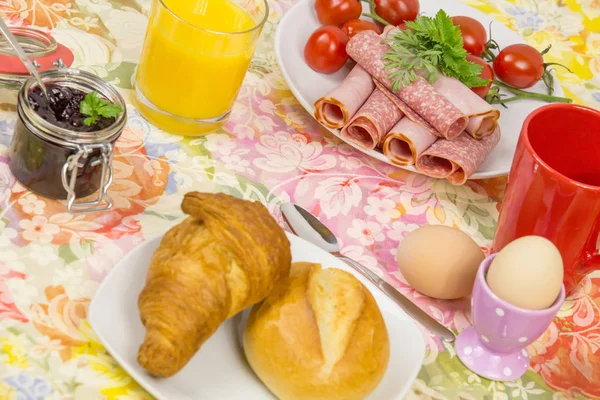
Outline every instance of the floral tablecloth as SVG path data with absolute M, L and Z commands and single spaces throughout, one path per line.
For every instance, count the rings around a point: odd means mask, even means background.
M 392 168 L 368 158 L 328 134 L 301 107 L 287 87 L 275 62 L 273 48 L 274 32 L 279 19 L 294 0 L 271 1 L 271 13 L 233 113 L 225 129 L 202 138 L 183 138 L 166 134 L 147 123 L 131 106 L 129 123 L 116 149 L 115 179 L 110 193 L 116 204 L 112 211 L 90 215 L 69 215 L 62 203 L 41 198 L 25 190 L 10 174 L 7 164 L 7 150 L 15 122 L 14 93 L 0 88 L 0 399 L 139 399 L 152 398 L 127 375 L 101 345 L 86 320 L 90 300 L 107 273 L 134 246 L 182 219 L 180 204 L 183 194 L 191 190 L 220 191 L 266 203 L 275 215 L 279 203 L 293 200 L 319 216 L 342 240 L 342 252 L 373 269 L 443 323 L 459 332 L 470 324 L 468 301 L 436 301 L 423 297 L 406 285 L 394 264 L 394 251 L 401 237 L 423 224 L 442 224 L 462 229 L 487 250 L 493 236 L 506 178 L 472 181 L 461 187 Z M 503 384 L 482 379 L 465 369 L 450 348 L 446 348 L 424 331 L 428 347 L 426 360 L 408 398 L 473 399 L 600 398 L 600 278 L 591 277 L 568 299 L 548 331 L 528 349 L 532 367 L 522 379 Z M 95 73 L 120 87 L 125 95 L 131 95 L 131 84 L 143 39 L 151 0 L 0 0 L 0 13 L 14 25 L 33 25 L 51 32 L 57 40 L 75 52 L 75 66 Z M 521 34 L 536 48 L 554 45 L 545 60 L 566 64 L 574 73 L 556 70 L 567 95 L 581 103 L 600 108 L 600 0 L 465 0 L 469 5 L 490 14 Z

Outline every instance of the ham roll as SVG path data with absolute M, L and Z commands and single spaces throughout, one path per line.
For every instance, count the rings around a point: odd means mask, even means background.
M 500 112 L 494 108 L 492 113 L 487 113 L 480 115 L 476 115 L 469 118 L 469 122 L 466 129 L 467 132 L 476 139 L 480 139 L 493 133 L 498 125 L 498 123 Z
M 404 115 L 388 97 L 376 88 L 371 95 L 348 124 L 341 130 L 341 136 L 345 139 L 360 146 L 362 148 L 371 150 L 377 147 L 382 142 L 385 135 Z
M 401 101 L 431 125 L 437 131 L 439 136 L 448 139 L 454 139 L 464 131 L 468 123 L 468 117 L 462 112 L 423 78 L 418 78 L 415 82 L 405 86 L 394 93 Z M 346 49 L 348 55 L 352 58 L 365 70 L 390 91 L 392 87 L 392 83 L 388 76 L 395 71 L 391 69 L 385 69 L 383 56 L 391 49 L 375 31 L 364 31 L 355 35 L 348 43 Z M 411 115 L 405 110 L 401 110 L 412 119 Z
M 388 133 L 384 139 L 383 150 L 384 155 L 394 164 L 400 166 L 415 165 L 418 156 L 432 145 L 438 138 L 421 125 L 412 121 L 408 118 L 402 118 Z
M 329 128 L 334 129 L 339 129 L 346 125 L 371 94 L 375 87 L 371 76 L 361 66 L 356 65 L 345 78 L 340 85 L 315 102 L 315 117 L 320 123 Z
M 457 79 L 440 74 L 438 79 L 432 86 L 441 94 L 449 100 L 462 112 L 470 118 L 466 129 L 468 133 L 476 139 L 491 135 L 495 130 L 498 123 L 500 112 Z
M 455 139 L 451 141 L 443 139 L 438 140 L 419 156 L 416 163 L 416 167 L 418 171 L 426 175 L 436 178 L 447 178 L 453 185 L 462 185 L 475 172 L 486 157 L 498 143 L 501 135 L 499 126 L 496 128 L 493 133 L 479 140 L 474 139 L 471 135 L 465 132 Z

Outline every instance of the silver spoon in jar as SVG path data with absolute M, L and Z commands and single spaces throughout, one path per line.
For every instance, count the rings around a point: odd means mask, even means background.
M 311 213 L 299 206 L 292 203 L 286 203 L 281 206 L 281 212 L 284 222 L 292 233 L 310 242 L 340 259 L 360 273 L 383 292 L 414 319 L 431 332 L 447 342 L 452 342 L 456 339 L 454 333 L 434 319 L 404 296 L 388 283 L 364 266 L 340 253 L 337 239 L 331 231 Z
M 39 85 L 48 101 L 52 102 L 51 97 L 48 96 L 47 90 L 36 68 L 26 55 L 26 53 L 8 27 L 0 15 L 0 30 L 6 38 L 8 42 L 31 74 L 35 77 Z

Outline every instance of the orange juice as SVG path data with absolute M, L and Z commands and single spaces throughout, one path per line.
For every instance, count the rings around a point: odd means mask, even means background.
M 151 14 L 136 79 L 136 89 L 138 93 L 138 105 L 142 114 L 159 127 L 169 132 L 185 134 L 201 134 L 216 128 L 224 123 L 232 107 L 247 70 L 261 28 L 250 11 L 228 0 L 155 0 Z

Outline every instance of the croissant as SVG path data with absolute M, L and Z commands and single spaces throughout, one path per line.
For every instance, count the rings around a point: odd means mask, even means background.
M 280 281 L 288 277 L 291 264 L 290 244 L 284 232 L 261 203 L 242 200 L 228 195 L 193 192 L 186 195 L 181 208 L 189 217 L 166 233 L 154 254 L 148 271 L 145 286 L 137 300 L 142 323 L 146 329 L 145 339 L 138 352 L 138 363 L 151 374 L 158 377 L 169 377 L 181 370 L 204 343 L 226 319 L 242 310 L 263 300 Z

